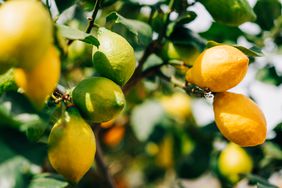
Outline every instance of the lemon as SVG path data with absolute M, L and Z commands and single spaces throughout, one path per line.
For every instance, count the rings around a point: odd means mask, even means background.
M 200 0 L 200 1 L 205 7 L 216 21 L 227 25 L 234 26 L 238 26 L 245 22 L 252 21 L 256 20 L 256 14 L 255 14 L 247 0 Z
M 179 60 L 183 61 L 186 65 L 193 65 L 195 61 L 200 54 L 200 53 L 197 48 L 192 45 L 178 45 L 174 44 L 170 41 L 169 41 L 164 44 L 164 45 L 161 52 L 162 56 L 163 57 L 167 60 Z
M 208 49 L 201 53 L 201 54 L 197 59 L 195 63 L 192 68 L 187 71 L 186 76 L 186 80 L 191 83 L 195 84 L 203 88 L 207 88 L 214 92 L 220 92 L 225 91 L 235 86 L 240 83 L 246 74 L 248 67 L 249 58 L 242 52 L 236 48 L 228 45 L 218 45 L 220 46 L 215 46 Z
M 225 149 L 223 150 L 219 156 L 218 162 L 218 166 L 220 173 L 233 183 L 234 183 L 238 182 L 240 178 L 240 174 L 246 174 L 251 172 L 253 167 L 253 163 L 251 158 L 247 152 L 244 149 L 237 145 L 233 143 L 229 143 Z
M 37 109 L 41 109 L 44 105 L 44 103 L 47 97 L 52 94 L 57 85 L 60 75 L 60 62 L 59 55 L 54 47 L 50 47 L 46 52 L 46 53 L 35 67 L 31 71 L 20 68 L 16 68 L 14 72 L 16 84 L 24 91 L 24 93 L 30 100 Z
M 167 113 L 173 117 L 175 117 L 182 120 L 186 118 L 190 115 L 191 115 L 191 102 L 190 98 L 187 94 L 178 92 L 170 96 L 166 96 L 162 97 L 161 102 L 161 104 L 164 108 Z
M 32 0 L 12 0 L 4 3 L 0 8 L 0 66 L 3 73 L 2 66 L 5 70 L 9 67 L 16 66 L 24 68 L 30 70 L 39 63 L 41 58 L 48 49 L 52 43 L 52 21 L 47 10 L 44 7 L 40 1 Z
M 89 169 L 93 163 L 96 150 L 96 146 L 95 137 L 89 125 L 83 120 L 78 111 L 75 107 L 70 107 L 65 113 L 63 117 L 59 119 L 52 129 L 48 141 L 49 148 L 48 151 L 48 157 L 51 164 L 56 171 L 61 174 L 67 179 L 74 182 L 78 182 Z
M 216 124 L 223 135 L 229 140 L 241 146 L 253 146 L 261 144 L 265 142 L 267 129 L 266 126 L 266 121 L 263 113 L 255 103 L 244 95 L 228 92 L 221 93 L 216 93 L 214 101 L 213 106 Z
M 72 93 L 73 102 L 80 110 L 87 120 L 98 123 L 108 121 L 112 119 L 122 111 L 125 105 L 125 100 L 124 95 L 120 87 L 115 83 L 109 79 L 102 77 L 94 77 L 83 80 L 79 83 L 75 88 Z
M 121 86 L 125 84 L 130 78 L 133 74 L 136 66 L 136 61 L 133 49 L 126 39 L 116 33 L 110 31 L 104 28 L 99 28 L 98 33 L 98 39 L 100 43 L 99 48 L 93 46 L 93 55 L 92 59 L 94 64 L 95 69 L 103 76 L 108 78 L 112 80 Z

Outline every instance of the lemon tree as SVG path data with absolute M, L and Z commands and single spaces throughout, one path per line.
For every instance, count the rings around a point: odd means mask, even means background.
M 281 188 L 282 148 L 282 139 L 279 92 L 282 80 L 278 63 L 282 47 L 281 22 L 281 1 L 277 0 L 194 0 L 157 0 L 153 1 L 137 0 L 71 0 L 67 1 L 9 0 L 0 0 L 0 188 L 84 188 L 95 187 L 99 188 L 158 187 L 240 187 L 246 184 L 260 188 Z

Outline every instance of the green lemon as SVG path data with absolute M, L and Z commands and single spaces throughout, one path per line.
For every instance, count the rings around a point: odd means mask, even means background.
M 200 0 L 200 1 L 205 7 L 214 19 L 216 21 L 227 25 L 234 26 L 238 26 L 245 22 L 252 21 L 256 20 L 256 16 L 254 12 L 249 4 L 247 0 Z
M 13 66 L 24 68 L 30 70 L 37 65 L 39 61 L 52 44 L 52 21 L 50 16 L 48 12 L 44 7 L 40 1 L 32 0 L 14 0 L 5 2 L 0 8 L 0 72 L 3 72 L 9 68 Z
M 69 107 L 65 113 L 62 118 L 59 119 L 52 129 L 48 141 L 48 157 L 51 164 L 56 171 L 61 174 L 67 179 L 74 182 L 78 182 L 89 169 L 93 163 L 96 150 L 96 144 L 95 137 L 92 130 L 88 124 L 83 120 L 78 111 L 75 107 Z
M 87 120 L 98 123 L 108 121 L 113 118 L 120 113 L 123 109 L 126 103 L 124 95 L 120 87 L 109 79 L 102 77 L 93 77 L 84 80 L 79 83 L 75 88 L 72 93 L 73 102 L 80 110 Z
M 136 66 L 136 61 L 133 48 L 131 46 L 123 37 L 119 35 L 104 28 L 99 28 L 97 37 L 100 43 L 99 48 L 93 46 L 93 56 L 92 58 L 95 69 L 103 76 L 108 78 L 112 80 L 121 86 L 125 84 L 130 78 L 133 74 Z
M 247 152 L 242 148 L 240 146 L 233 143 L 229 143 L 227 146 L 221 153 L 218 160 L 218 167 L 221 174 L 227 178 L 230 182 L 235 183 L 239 181 L 240 179 L 240 174 L 244 174 L 249 173 L 251 172 L 253 167 L 253 163 L 251 158 Z
M 169 41 L 164 44 L 164 45 L 161 52 L 162 57 L 166 59 L 167 60 L 179 60 L 183 61 L 186 65 L 193 65 L 200 53 L 198 49 L 192 45 L 180 45 L 175 44 L 170 41 Z

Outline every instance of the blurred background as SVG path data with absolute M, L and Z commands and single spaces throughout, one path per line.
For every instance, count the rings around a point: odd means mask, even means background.
M 102 123 L 99 134 L 95 133 L 101 142 L 105 161 L 116 183 L 118 188 L 179 188 L 222 188 L 226 187 L 247 188 L 257 187 L 264 188 L 282 187 L 282 85 L 282 27 L 281 4 L 280 0 L 269 0 L 267 5 L 262 8 L 258 0 L 247 0 L 257 15 L 257 21 L 244 23 L 238 27 L 233 27 L 215 22 L 204 6 L 199 2 L 189 1 L 180 1 L 185 3 L 185 11 L 193 18 L 181 24 L 181 31 L 176 28 L 166 37 L 159 52 L 151 55 L 145 63 L 144 71 L 169 59 L 167 42 L 184 45 L 184 53 L 190 54 L 185 60 L 177 58 L 168 66 L 162 67 L 161 73 L 175 81 L 183 81 L 187 66 L 192 65 L 195 59 L 204 48 L 206 43 L 211 40 L 221 43 L 242 45 L 247 48 L 260 48 L 264 55 L 260 57 L 250 57 L 250 64 L 248 72 L 243 81 L 230 91 L 247 95 L 257 103 L 266 116 L 268 132 L 266 142 L 262 145 L 254 147 L 243 148 L 233 145 L 222 136 L 215 124 L 212 103 L 213 97 L 201 98 L 188 96 L 183 90 L 153 74 L 139 82 L 126 92 L 127 107 L 123 114 L 108 122 Z M 82 188 L 97 187 L 106 188 L 106 177 L 102 176 L 95 164 L 77 186 L 67 182 L 52 169 L 46 157 L 47 148 L 46 143 L 50 130 L 57 117 L 56 108 L 50 101 L 44 112 L 40 114 L 34 113 L 25 97 L 18 93 L 11 91 L 0 95 L 0 188 L 44 188 L 77 187 Z M 129 41 L 134 48 L 137 59 L 140 59 L 147 45 L 159 36 L 163 16 L 168 9 L 168 1 L 154 0 L 126 0 L 122 1 L 112 0 L 105 1 L 104 6 L 98 13 L 96 24 L 105 26 L 122 35 Z M 67 41 L 60 35 L 56 43 L 62 53 L 63 69 L 60 84 L 69 89 L 86 77 L 95 75 L 91 60 L 92 46 L 77 40 L 67 47 Z M 59 24 L 64 24 L 76 29 L 85 30 L 93 5 L 92 0 L 64 1 L 51 1 L 43 2 L 49 6 L 53 19 Z M 178 19 L 183 8 L 182 4 L 168 16 L 171 23 L 177 23 Z M 107 16 L 113 12 L 117 11 L 120 21 L 111 21 Z M 128 29 L 128 24 L 139 34 L 137 38 Z M 221 155 L 227 148 L 231 148 L 231 154 Z M 182 66 L 182 60 L 188 65 Z

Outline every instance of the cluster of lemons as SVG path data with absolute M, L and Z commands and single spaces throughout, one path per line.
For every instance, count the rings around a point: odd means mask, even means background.
M 97 37 L 100 43 L 99 47 L 93 47 L 93 62 L 95 70 L 99 73 L 100 77 L 93 77 L 87 78 L 78 83 L 76 87 L 72 91 L 71 95 L 74 106 L 69 107 L 66 111 L 64 115 L 55 125 L 51 131 L 49 139 L 49 150 L 48 154 L 51 164 L 58 172 L 71 181 L 78 182 L 89 169 L 93 163 L 96 150 L 96 144 L 93 132 L 87 122 L 94 123 L 100 123 L 109 121 L 117 116 L 124 108 L 126 103 L 124 95 L 121 88 L 130 78 L 133 74 L 136 66 L 134 51 L 130 44 L 121 36 L 104 28 L 98 28 Z
M 255 103 L 244 95 L 226 91 L 232 88 L 241 82 L 247 72 L 249 59 L 245 54 L 236 48 L 228 45 L 218 45 L 220 46 L 215 46 L 203 51 L 197 59 L 192 68 L 187 71 L 186 76 L 186 80 L 190 83 L 192 83 L 202 88 L 208 88 L 211 92 L 215 92 L 213 106 L 216 124 L 223 135 L 229 140 L 241 146 L 253 146 L 261 144 L 266 140 L 266 121 L 263 113 Z
M 121 112 L 125 106 L 126 101 L 121 88 L 130 78 L 133 74 L 136 66 L 136 62 L 133 48 L 123 37 L 104 28 L 99 28 L 97 37 L 100 43 L 99 48 L 93 47 L 93 59 L 94 67 L 101 77 L 92 77 L 81 81 L 72 91 L 71 96 L 73 105 L 70 105 L 53 127 L 50 133 L 48 142 L 49 146 L 48 153 L 49 161 L 56 171 L 69 180 L 77 183 L 81 178 L 89 169 L 93 163 L 96 149 L 96 143 L 94 134 L 88 123 L 98 123 L 111 120 Z M 42 110 L 48 97 L 52 94 L 56 87 L 59 80 L 61 67 L 59 55 L 53 43 L 53 23 L 48 11 L 40 1 L 32 0 L 12 0 L 4 3 L 0 9 L 0 70 L 1 74 L 12 68 L 13 68 L 15 81 L 22 92 L 26 95 L 37 110 Z
M 53 45 L 53 27 L 51 18 L 48 12 L 40 2 L 31 0 L 16 0 L 4 3 L 1 7 L 0 12 L 0 67 L 1 65 L 0 73 L 5 73 L 9 68 L 14 68 L 14 75 L 16 83 L 30 100 L 36 109 L 40 109 L 43 108 L 46 98 L 52 93 L 56 86 L 60 76 L 60 62 L 59 55 Z

